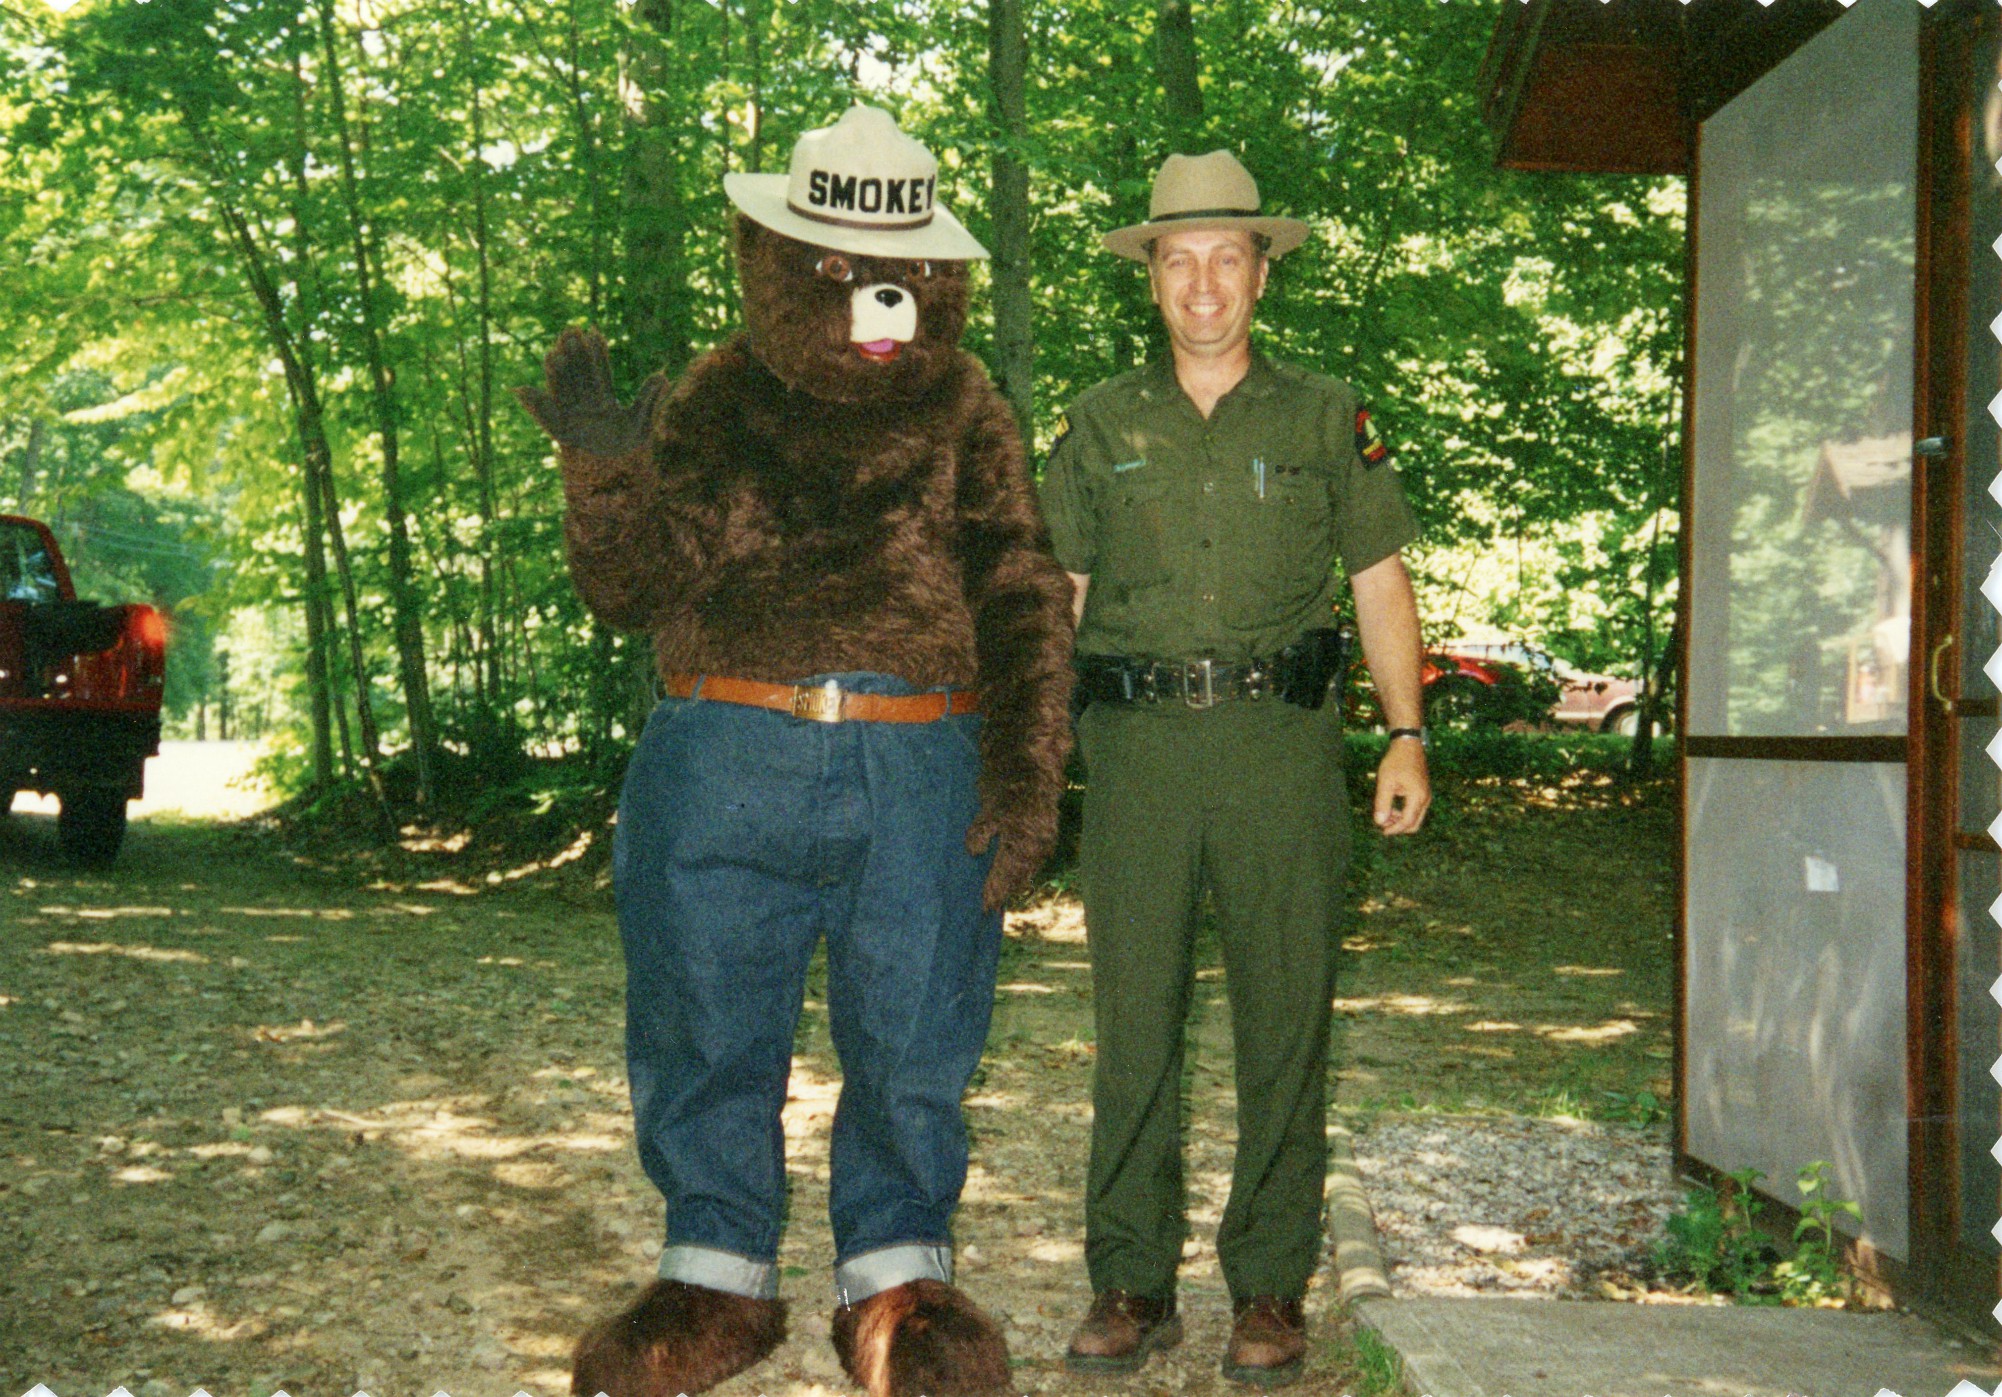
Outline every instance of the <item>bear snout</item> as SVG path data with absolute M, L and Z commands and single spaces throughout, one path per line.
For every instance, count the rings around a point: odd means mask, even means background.
M 850 343 L 878 347 L 890 342 L 899 345 L 910 342 L 917 334 L 917 299 L 906 289 L 891 283 L 877 282 L 857 288 L 851 294 Z

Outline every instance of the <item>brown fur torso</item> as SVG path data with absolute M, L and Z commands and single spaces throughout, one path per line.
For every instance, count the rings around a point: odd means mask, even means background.
M 830 403 L 785 386 L 753 355 L 741 334 L 697 361 L 677 387 L 664 415 L 669 429 L 654 445 L 665 489 L 662 503 L 702 558 L 685 587 L 668 590 L 653 623 L 657 657 L 663 673 L 714 673 L 785 682 L 823 673 L 868 670 L 896 674 L 919 688 L 974 684 L 978 673 L 974 625 L 957 550 L 961 456 L 977 412 L 992 389 L 976 365 L 964 354 L 920 398 L 891 405 Z
M 977 361 L 957 346 L 965 321 L 967 281 L 963 264 L 836 255 L 739 220 L 738 247 L 747 329 L 695 362 L 670 391 L 656 374 L 629 407 L 616 401 L 603 337 L 567 330 L 544 362 L 546 390 L 522 389 L 522 402 L 558 443 L 566 503 L 564 530 L 574 584 L 589 610 L 609 627 L 650 632 L 662 674 L 711 674 L 781 683 L 841 672 L 885 672 L 920 688 L 977 687 L 981 724 L 980 812 L 966 834 L 969 854 L 1000 841 L 982 898 L 991 909 L 1024 885 L 1054 844 L 1069 736 L 1072 586 L 1051 552 L 1012 413 Z M 861 353 L 851 337 L 854 296 L 912 299 L 917 332 L 887 358 Z

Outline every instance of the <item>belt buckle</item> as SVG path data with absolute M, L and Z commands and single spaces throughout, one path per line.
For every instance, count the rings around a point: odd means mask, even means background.
M 1212 707 L 1217 702 L 1213 678 L 1213 662 L 1209 657 L 1200 660 L 1186 662 L 1182 668 L 1183 697 L 1189 707 L 1200 710 Z M 1198 691 L 1195 681 L 1199 674 L 1201 683 Z
M 792 717 L 815 722 L 834 723 L 842 721 L 842 693 L 835 681 L 829 680 L 818 686 L 798 686 L 794 688 L 789 711 Z

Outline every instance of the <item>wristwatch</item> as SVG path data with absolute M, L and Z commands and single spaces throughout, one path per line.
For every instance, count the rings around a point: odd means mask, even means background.
M 1402 727 L 1388 730 L 1386 735 L 1388 739 L 1396 739 L 1401 737 L 1416 738 L 1424 749 L 1429 751 L 1431 744 L 1428 730 L 1423 727 Z

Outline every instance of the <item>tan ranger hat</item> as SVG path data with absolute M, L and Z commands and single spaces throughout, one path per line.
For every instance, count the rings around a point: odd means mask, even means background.
M 1103 236 L 1106 249 L 1134 260 L 1147 260 L 1146 243 L 1167 233 L 1205 229 L 1241 229 L 1265 235 L 1271 242 L 1266 255 L 1275 259 L 1298 247 L 1308 237 L 1308 226 L 1296 218 L 1259 216 L 1260 199 L 1255 181 L 1242 164 L 1227 151 L 1219 150 L 1200 156 L 1169 155 L 1153 185 L 1148 222 L 1118 229 Z
M 988 257 L 986 249 L 936 200 L 937 161 L 923 144 L 902 132 L 889 112 L 857 103 L 835 125 L 806 132 L 795 145 L 788 174 L 726 173 L 725 190 L 735 206 L 761 225 L 798 240 L 837 251 L 902 259 L 970 260 Z

